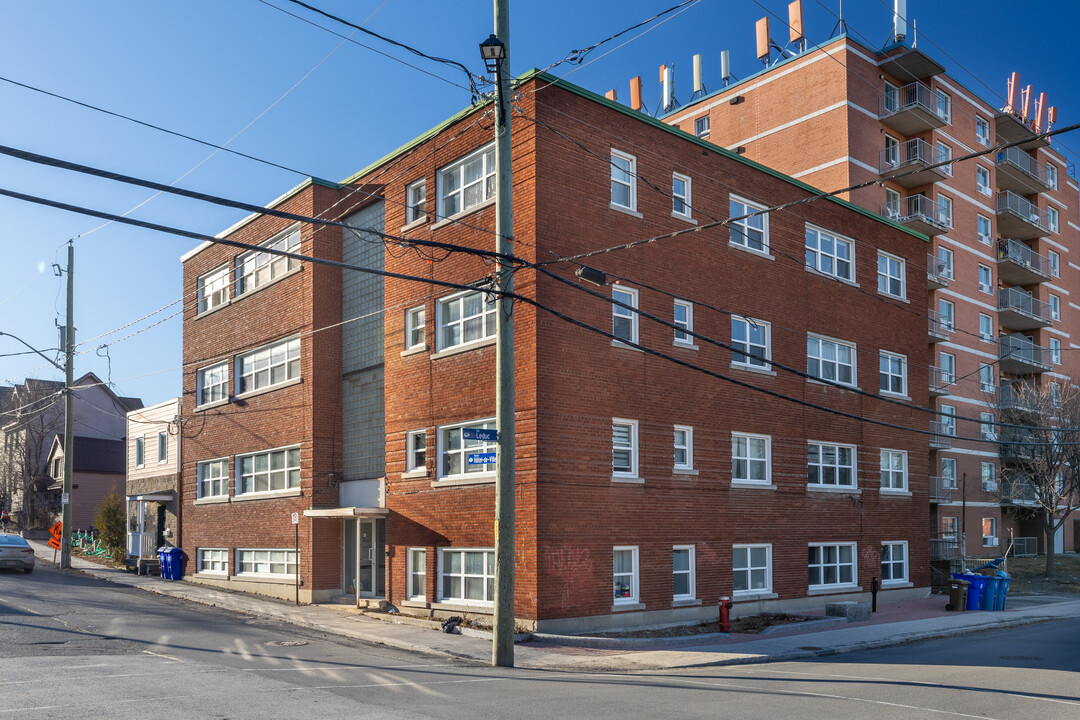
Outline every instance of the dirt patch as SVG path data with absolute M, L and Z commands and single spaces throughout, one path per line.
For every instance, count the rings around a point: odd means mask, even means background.
M 721 633 L 719 621 L 701 624 L 678 626 L 656 629 L 647 629 L 619 632 L 611 632 L 597 633 L 592 636 L 612 638 L 643 638 L 684 637 L 707 634 Z M 744 617 L 731 621 L 730 633 L 758 634 L 770 627 L 804 622 L 813 618 L 806 615 L 776 614 L 766 614 Z
M 1055 558 L 1055 572 L 1053 578 L 1047 578 L 1045 574 L 1046 557 L 1042 556 L 1031 558 L 1009 558 L 1006 571 L 1012 576 L 1009 593 L 1056 593 L 1061 592 L 1080 593 L 1080 554 L 1057 554 Z

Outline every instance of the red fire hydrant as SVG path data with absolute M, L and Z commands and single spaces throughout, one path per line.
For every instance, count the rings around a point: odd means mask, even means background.
M 720 598 L 719 605 L 719 613 L 720 631 L 726 633 L 730 632 L 730 621 L 731 599 L 725 596 Z

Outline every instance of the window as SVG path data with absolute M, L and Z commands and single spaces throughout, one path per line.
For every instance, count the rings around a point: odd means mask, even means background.
M 693 428 L 689 426 L 684 426 L 676 425 L 674 428 L 674 468 L 678 470 L 689 470 L 693 468 Z
M 254 250 L 238 256 L 236 260 L 237 280 L 236 294 L 239 295 L 251 291 L 275 280 L 300 267 L 298 260 L 271 253 L 264 250 Z M 284 232 L 259 247 L 267 249 L 294 253 L 299 251 L 301 240 L 300 227 L 295 227 Z
M 612 205 L 636 211 L 636 157 L 612 150 L 610 158 L 611 170 L 611 201 Z
M 440 170 L 438 174 L 439 214 L 441 218 L 448 218 L 468 211 L 495 197 L 496 184 L 495 173 L 495 150 L 493 142 L 450 165 Z
M 229 370 L 229 362 L 225 361 L 202 369 L 197 372 L 197 405 L 201 406 L 226 400 L 228 396 Z
M 956 366 L 955 355 L 948 353 L 940 352 L 940 363 L 942 382 L 945 384 L 953 384 L 956 380 Z
M 227 458 L 197 463 L 197 498 L 222 497 L 228 495 L 229 474 L 228 470 L 229 464 Z
M 494 473 L 495 463 L 469 462 L 469 454 L 496 453 L 498 442 L 469 439 L 464 439 L 462 430 L 466 428 L 486 429 L 495 430 L 495 419 L 475 421 L 438 428 L 439 450 L 440 455 L 439 474 L 440 479 L 463 477 L 471 474 Z
M 612 423 L 612 451 L 613 463 L 612 468 L 613 476 L 637 478 L 638 474 L 637 455 L 637 438 L 638 422 L 631 420 L 622 420 L 615 418 Z
M 223 548 L 200 548 L 197 553 L 197 572 L 202 573 L 228 574 L 228 551 Z
M 941 534 L 943 539 L 952 540 L 956 540 L 958 537 L 958 519 L 955 517 L 941 517 L 940 522 Z
M 992 272 L 990 268 L 979 263 L 978 270 L 978 287 L 981 292 L 993 294 Z
M 145 440 L 142 436 L 135 439 L 135 461 L 136 467 L 143 467 L 145 463 L 144 457 L 145 455 L 144 450 Z
M 695 119 L 695 135 L 700 138 L 705 138 L 709 137 L 711 124 L 709 114 Z
M 906 356 L 881 351 L 879 357 L 879 392 L 907 396 L 906 383 Z
M 939 298 L 939 321 L 943 329 L 950 332 L 955 331 L 955 308 L 953 302 Z
M 903 451 L 882 449 L 880 455 L 881 488 L 886 490 L 907 491 L 907 453 Z
M 885 187 L 887 218 L 894 220 L 898 220 L 901 215 L 900 209 L 901 201 L 900 193 L 891 188 Z
M 238 375 L 237 394 L 257 391 L 298 379 L 300 375 L 300 338 L 294 337 L 237 357 Z
M 158 432 L 157 455 L 157 460 L 159 464 L 166 463 L 168 459 L 168 433 L 164 431 Z
M 771 449 L 771 437 L 763 436 L 732 433 L 732 483 L 746 483 L 771 484 L 771 477 L 770 459 Z
M 976 115 L 975 121 L 976 139 L 978 143 L 984 146 L 989 146 L 990 142 L 990 130 L 988 120 L 980 116 Z
M 937 142 L 938 158 L 938 162 L 943 162 L 950 161 L 953 155 L 951 146 L 948 145 L 940 141 Z M 947 176 L 952 176 L 953 172 L 952 168 L 952 164 L 942 165 L 940 169 Z
M 1061 321 L 1060 304 L 1060 298 L 1053 294 L 1049 294 L 1050 315 L 1052 320 L 1057 321 Z
M 241 494 L 280 491 L 300 487 L 300 447 L 297 446 L 237 457 L 238 475 L 237 495 Z
M 673 547 L 673 600 L 687 600 L 696 598 L 695 565 L 695 547 L 691 545 Z
M 1048 162 L 1046 166 L 1047 174 L 1047 182 L 1050 188 L 1055 190 L 1058 189 L 1058 168 L 1053 164 Z
M 891 168 L 898 166 L 900 162 L 900 144 L 898 139 L 886 133 L 885 138 L 885 150 L 884 154 L 885 160 L 885 164 Z
M 855 461 L 855 446 L 831 444 L 812 443 L 808 443 L 808 484 L 812 486 L 827 487 L 845 487 L 854 488 L 856 484 Z
M 989 196 L 991 194 L 990 177 L 990 173 L 988 169 L 981 165 L 976 165 L 976 177 L 977 189 L 979 193 Z
M 956 474 L 956 458 L 943 457 L 941 460 L 941 469 L 943 481 L 943 487 L 947 489 L 957 489 Z
M 888 113 L 896 112 L 900 108 L 899 95 L 899 91 L 897 87 L 888 81 L 884 81 L 884 100 L 885 108 Z
M 409 600 L 420 601 L 426 601 L 426 549 L 420 548 L 408 548 L 408 589 L 407 596 Z
M 426 472 L 426 430 L 414 430 L 407 433 L 407 447 L 406 472 L 410 473 L 415 472 L 419 473 Z
M 439 340 L 439 351 L 479 342 L 496 336 L 496 305 L 481 291 L 467 291 L 440 300 L 438 304 Z
M 941 89 L 936 89 L 937 107 L 937 114 L 947 123 L 951 123 L 951 97 Z
M 765 210 L 765 206 L 755 204 L 732 195 L 729 201 L 729 224 L 730 242 L 743 247 L 761 252 L 768 252 L 769 247 L 768 236 L 768 214 L 759 211 Z
M 672 214 L 685 218 L 690 218 L 692 210 L 691 187 L 691 178 L 674 172 L 673 177 L 672 193 L 673 201 Z
M 1052 364 L 1061 364 L 1061 353 L 1062 351 L 1061 340 L 1056 338 L 1049 338 L 1049 347 L 1051 356 Z
M 771 544 L 761 545 L 733 545 L 733 591 L 735 595 L 746 594 L 766 594 L 771 593 Z
M 878 292 L 900 298 L 905 297 L 905 280 L 904 276 L 905 264 L 903 260 L 894 256 L 883 253 L 879 251 L 878 256 Z
M 810 335 L 807 341 L 808 373 L 813 377 L 849 385 L 854 385 L 856 381 L 855 362 L 855 345 Z
M 991 222 L 990 219 L 980 214 L 977 217 L 977 232 L 978 240 L 985 244 L 992 244 Z
M 229 301 L 230 267 L 226 264 L 197 279 L 197 314 L 203 313 L 225 304 Z
M 810 589 L 854 585 L 857 581 L 855 561 L 855 543 L 848 544 L 813 544 L 809 546 L 808 560 L 809 582 Z
M 406 314 L 406 331 L 405 350 L 424 347 L 426 339 L 426 331 L 425 327 L 426 319 L 426 310 L 424 306 L 409 309 Z
M 849 281 L 855 280 L 853 241 L 807 225 L 806 230 L 806 264 L 811 268 L 825 274 Z
M 937 249 L 939 274 L 948 279 L 954 279 L 954 255 L 953 251 L 940 245 Z
M 1058 233 L 1059 231 L 1059 214 L 1057 209 L 1050 206 L 1047 210 L 1048 227 L 1051 232 Z
M 907 573 L 907 542 L 902 541 L 898 542 L 883 542 L 881 549 L 881 572 L 883 584 L 893 584 L 906 583 L 908 578 Z
M 247 574 L 294 577 L 297 572 L 297 555 L 294 550 L 276 549 L 246 549 L 237 551 L 237 575 Z
M 942 415 L 939 416 L 942 427 L 942 434 L 952 437 L 956 435 L 956 410 L 955 406 L 941 405 L 940 410 Z
M 1058 253 L 1049 249 L 1047 252 L 1048 262 L 1051 274 L 1054 277 L 1060 277 L 1060 257 Z
M 1061 408 L 1061 384 L 1057 382 L 1050 382 L 1050 391 L 1052 406 L 1056 408 Z M 1059 442 L 1059 437 L 1055 437 L 1054 440 L 1055 443 Z M 1059 433 L 1055 433 L 1057 436 Z
M 997 519 L 992 517 L 982 518 L 982 547 L 996 547 L 998 544 L 997 529 Z
M 952 199 L 944 195 L 938 194 L 938 222 L 942 225 L 949 228 L 953 226 L 952 222 L 953 214 L 953 203 Z
M 980 391 L 987 393 L 994 393 L 996 389 L 994 374 L 994 367 L 989 364 L 981 364 L 979 373 Z
M 492 603 L 494 599 L 494 579 L 495 553 L 494 549 L 457 550 L 443 549 L 441 553 L 441 600 L 471 603 Z
M 680 344 L 693 345 L 693 337 L 688 333 L 693 331 L 693 307 L 692 303 L 686 301 L 674 300 L 673 323 L 677 328 L 674 332 L 674 342 Z
M 406 224 L 411 224 L 426 219 L 426 179 L 421 178 L 407 186 L 406 191 Z
M 732 314 L 731 324 L 732 331 L 732 364 L 763 369 L 768 369 L 770 365 L 770 324 Z
M 995 432 L 994 415 L 990 412 L 980 412 L 980 438 L 986 440 L 995 440 L 996 437 Z M 983 463 L 984 471 L 984 476 L 987 463 Z M 993 468 L 992 463 L 989 467 Z
M 638 313 L 634 310 L 612 304 L 612 311 L 613 333 L 618 340 L 636 344 L 638 340 Z M 638 301 L 638 291 L 633 289 L 620 286 L 612 286 L 612 299 L 636 309 Z
M 638 547 L 615 547 L 613 551 L 613 564 L 614 604 L 638 603 Z

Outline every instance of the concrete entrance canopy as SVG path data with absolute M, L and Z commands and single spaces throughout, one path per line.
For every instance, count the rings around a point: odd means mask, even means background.
M 305 510 L 302 514 L 306 517 L 319 518 L 341 518 L 364 517 L 384 517 L 388 515 L 388 509 L 377 507 L 342 507 L 338 508 L 322 508 Z

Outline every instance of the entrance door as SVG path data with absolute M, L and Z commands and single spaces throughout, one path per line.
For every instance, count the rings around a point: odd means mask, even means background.
M 358 596 L 363 597 L 385 597 L 385 519 L 357 519 L 359 537 L 358 542 Z
M 357 523 L 355 519 L 350 518 L 343 521 L 344 560 L 343 571 L 343 591 L 346 595 L 355 596 L 357 589 Z

